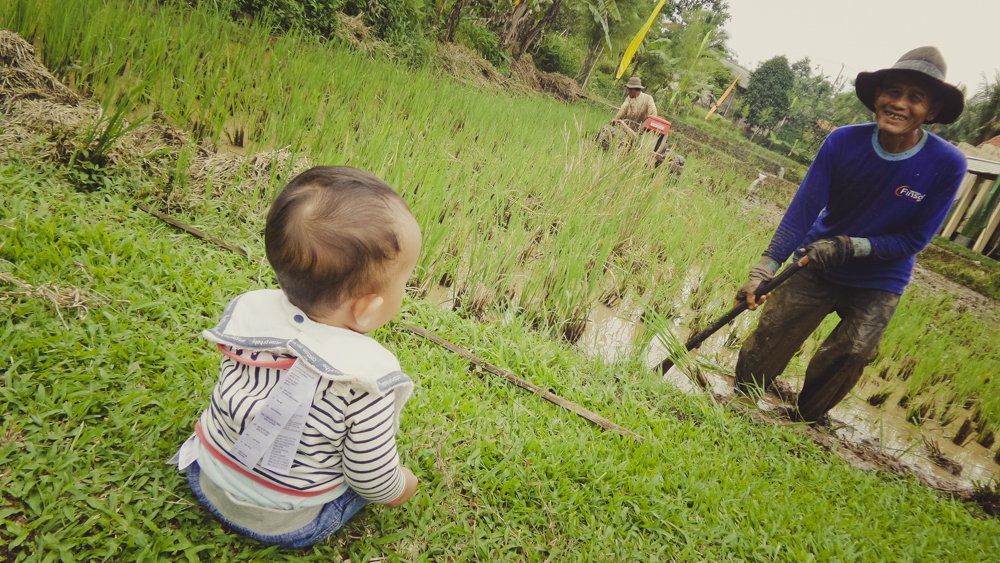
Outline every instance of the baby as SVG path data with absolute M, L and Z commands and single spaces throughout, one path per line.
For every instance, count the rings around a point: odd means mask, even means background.
M 250 291 L 231 301 L 217 326 L 202 335 L 216 344 L 223 357 L 219 377 L 209 404 L 176 458 L 197 498 L 224 524 L 236 532 L 262 542 L 294 548 L 311 545 L 334 533 L 369 501 L 398 507 L 412 497 L 418 484 L 415 475 L 400 463 L 395 444 L 401 409 L 414 388 L 393 354 L 365 335 L 389 322 L 399 312 L 407 281 L 416 264 L 421 242 L 419 227 L 403 200 L 389 186 L 368 172 L 346 167 L 315 167 L 297 176 L 280 193 L 268 214 L 265 233 L 266 254 L 282 289 Z

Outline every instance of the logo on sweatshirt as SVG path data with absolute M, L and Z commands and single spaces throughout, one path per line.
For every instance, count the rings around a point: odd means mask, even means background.
M 925 194 L 912 190 L 909 186 L 903 185 L 896 188 L 895 193 L 896 196 L 905 198 L 909 198 L 917 202 L 923 201 Z

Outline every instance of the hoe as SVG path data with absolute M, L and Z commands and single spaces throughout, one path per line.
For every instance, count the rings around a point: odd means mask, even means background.
M 740 300 L 735 306 L 704 329 L 689 337 L 685 344 L 685 348 L 687 352 L 697 349 L 703 342 L 746 310 L 748 306 L 746 300 Z M 757 299 L 769 293 L 795 274 L 808 264 L 808 257 L 804 256 L 797 261 L 791 264 L 769 281 L 761 284 L 754 293 Z M 660 372 L 665 375 L 674 365 L 674 358 L 669 356 L 660 364 Z M 707 382 L 699 376 L 698 381 L 702 387 L 707 387 Z

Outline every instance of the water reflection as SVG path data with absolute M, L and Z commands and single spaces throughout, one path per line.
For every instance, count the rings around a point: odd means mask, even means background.
M 951 441 L 962 421 L 971 416 L 971 412 L 961 412 L 948 427 L 929 420 L 919 427 L 908 422 L 905 411 L 897 407 L 895 401 L 887 401 L 880 407 L 873 407 L 863 400 L 877 390 L 884 391 L 886 382 L 866 376 L 845 400 L 830 412 L 832 432 L 842 441 L 878 450 L 899 459 L 917 474 L 966 489 L 998 477 L 1000 470 L 989 449 L 970 439 L 964 446 L 958 446 Z M 639 309 L 624 302 L 617 310 L 600 305 L 591 312 L 587 326 L 577 345 L 585 352 L 611 362 L 623 359 L 632 353 L 644 330 Z M 735 324 L 721 330 L 703 343 L 697 353 L 701 365 L 716 366 L 702 372 L 716 395 L 731 397 L 733 390 L 731 369 L 735 364 L 736 350 L 725 346 L 731 332 L 746 333 L 753 319 L 749 314 L 736 319 Z M 667 348 L 660 339 L 653 338 L 643 351 L 646 365 L 654 370 L 667 356 Z M 690 378 L 675 367 L 665 374 L 666 379 L 684 392 L 702 392 Z M 757 405 L 764 410 L 774 412 L 786 405 L 777 397 L 768 393 Z M 683 317 L 674 320 L 670 329 L 682 339 L 687 337 L 687 331 L 681 326 Z M 782 377 L 797 390 L 801 386 L 801 378 Z M 949 459 L 958 465 L 932 461 L 933 457 Z M 901 387 L 890 392 L 893 397 L 906 391 Z M 960 466 L 960 475 L 953 474 Z

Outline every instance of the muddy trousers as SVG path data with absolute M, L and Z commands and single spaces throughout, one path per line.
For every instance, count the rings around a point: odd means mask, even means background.
M 736 391 L 749 396 L 756 389 L 768 389 L 810 335 L 830 313 L 836 313 L 841 320 L 808 364 L 803 387 L 798 397 L 798 414 L 805 421 L 817 421 L 844 398 L 861 377 L 864 367 L 875 358 L 880 340 L 898 304 L 900 296 L 886 291 L 846 287 L 828 282 L 816 272 L 805 269 L 773 292 L 764 305 L 757 329 L 747 338 L 740 350 L 736 368 Z

